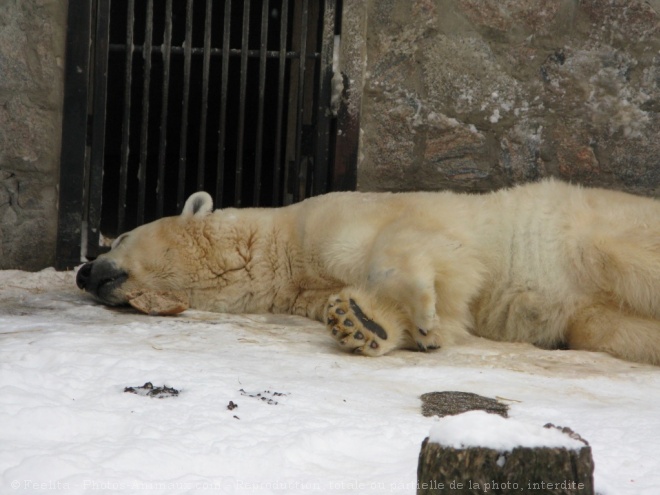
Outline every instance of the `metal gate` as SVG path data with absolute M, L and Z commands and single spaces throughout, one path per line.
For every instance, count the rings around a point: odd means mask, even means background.
M 77 265 L 82 258 L 93 258 L 107 249 L 108 239 L 148 221 L 179 213 L 188 194 L 205 189 L 215 198 L 215 206 L 282 206 L 333 189 L 333 144 L 336 122 L 330 109 L 333 47 L 339 32 L 340 0 L 90 0 L 70 3 L 60 195 L 57 262 L 60 269 Z

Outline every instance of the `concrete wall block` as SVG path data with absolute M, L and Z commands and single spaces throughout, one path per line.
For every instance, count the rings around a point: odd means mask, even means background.
M 41 269 L 54 264 L 57 221 L 57 210 L 63 86 L 63 69 L 67 3 L 56 0 L 8 0 L 3 2 L 0 13 L 0 269 L 12 268 L 30 270 Z
M 59 158 L 55 152 L 59 150 L 59 146 L 61 131 L 61 123 L 57 112 L 36 106 L 25 94 L 7 99 L 0 107 L 0 163 L 3 169 L 10 167 L 15 170 L 34 171 L 52 174 L 57 168 L 57 163 L 53 161 Z

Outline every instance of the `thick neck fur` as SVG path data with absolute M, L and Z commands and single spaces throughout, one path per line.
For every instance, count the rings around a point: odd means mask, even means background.
M 305 309 L 295 308 L 302 294 L 316 277 L 302 255 L 294 222 L 283 221 L 282 217 L 290 214 L 289 208 L 276 209 L 229 209 L 217 211 L 185 226 L 193 264 L 197 267 L 187 272 L 196 274 L 196 278 L 190 281 L 189 294 L 193 308 L 236 313 L 292 313 L 308 315 Z

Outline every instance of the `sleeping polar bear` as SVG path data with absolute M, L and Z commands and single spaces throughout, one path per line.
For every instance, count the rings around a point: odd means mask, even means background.
M 660 364 L 660 201 L 612 191 L 581 188 L 554 181 L 546 181 L 483 195 L 439 193 L 331 193 L 282 208 L 225 209 L 213 212 L 212 198 L 205 192 L 192 194 L 179 217 L 164 218 L 117 237 L 111 251 L 80 268 L 76 284 L 109 305 L 124 305 L 133 291 L 167 291 L 186 295 L 192 308 L 229 313 L 291 313 L 322 321 L 343 350 L 376 357 L 398 348 L 431 349 L 468 340 L 470 334 L 502 341 L 527 342 L 546 348 L 561 347 L 604 352 L 632 361 Z

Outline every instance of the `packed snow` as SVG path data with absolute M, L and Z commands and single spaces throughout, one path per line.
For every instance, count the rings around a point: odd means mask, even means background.
M 0 494 L 44 492 L 70 494 L 110 493 L 263 494 L 415 494 L 417 461 L 422 441 L 443 420 L 421 416 L 420 394 L 435 391 L 466 391 L 497 399 L 510 405 L 510 420 L 540 427 L 547 423 L 569 427 L 590 443 L 595 463 L 595 487 L 601 495 L 657 495 L 660 491 L 660 368 L 623 362 L 603 354 L 567 351 L 545 351 L 526 345 L 488 342 L 425 353 L 399 351 L 378 359 L 342 354 L 320 324 L 298 317 L 275 315 L 222 315 L 189 310 L 175 317 L 152 317 L 99 305 L 75 287 L 75 273 L 48 270 L 37 273 L 0 270 Z M 155 387 L 169 386 L 180 393 L 162 398 L 124 392 L 125 387 L 140 387 L 149 381 Z M 510 435 L 506 427 L 491 427 L 490 437 Z
M 546 428 L 537 424 L 531 424 L 513 419 L 506 419 L 502 416 L 481 411 L 472 411 L 461 414 L 442 418 L 432 428 L 429 435 L 429 441 L 458 449 L 473 447 L 484 447 L 503 452 L 510 452 L 517 447 L 536 448 L 540 447 L 549 448 L 562 448 L 570 450 L 578 450 L 585 447 L 585 443 L 567 434 L 556 428 Z

